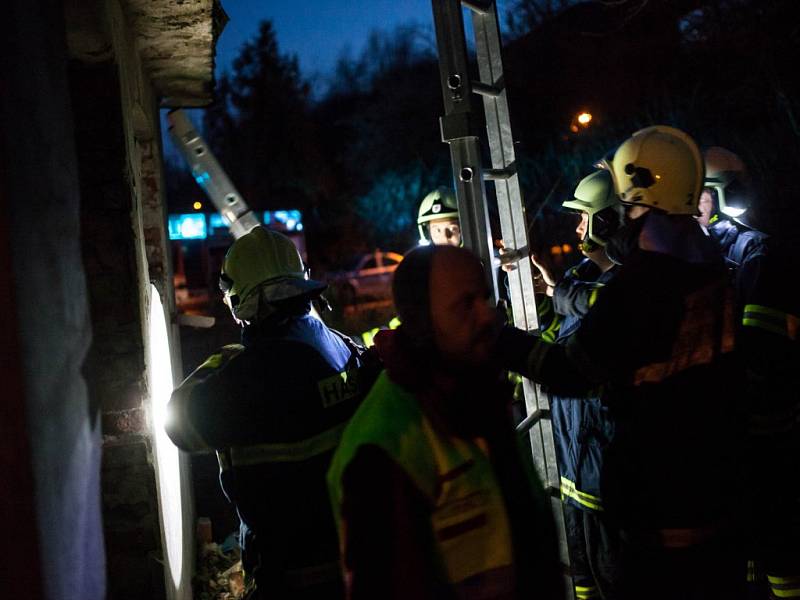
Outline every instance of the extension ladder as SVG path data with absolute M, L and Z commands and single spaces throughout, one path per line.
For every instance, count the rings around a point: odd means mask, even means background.
M 464 245 L 477 254 L 484 265 L 489 288 L 498 299 L 496 267 L 484 180 L 494 181 L 504 248 L 519 259 L 516 269 L 508 273 L 511 304 L 515 326 L 528 331 L 538 328 L 531 263 L 528 259 L 527 223 L 515 162 L 515 155 L 502 64 L 499 28 L 494 0 L 432 0 L 445 114 L 440 120 L 442 140 L 449 145 Z M 523 384 L 527 417 L 517 427 L 519 434 L 529 434 L 534 464 L 548 492 L 557 528 L 561 561 L 564 566 L 566 598 L 574 598 L 574 593 L 569 571 L 569 561 L 560 492 L 560 485 L 548 399 L 539 387 L 525 378 Z M 492 167 L 484 170 L 481 164 L 482 146 L 474 113 L 472 93 L 482 96 L 486 126 L 486 138 Z M 462 6 L 471 12 L 479 79 L 473 81 L 470 76 Z
M 260 224 L 258 218 L 253 214 L 220 165 L 204 140 L 196 130 L 186 114 L 180 108 L 169 112 L 167 116 L 169 132 L 173 141 L 187 163 L 194 178 L 227 222 L 229 230 L 236 240 Z

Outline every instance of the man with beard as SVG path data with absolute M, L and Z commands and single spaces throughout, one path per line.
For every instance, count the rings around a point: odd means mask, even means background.
M 396 271 L 393 288 L 395 302 L 402 324 L 398 329 L 379 333 L 375 346 L 386 367 L 345 432 L 327 477 L 339 531 L 349 598 L 560 598 L 560 578 L 553 527 L 541 485 L 522 463 L 509 414 L 511 389 L 490 357 L 499 329 L 498 312 L 491 305 L 480 261 L 467 250 L 448 246 L 427 246 L 410 251 Z

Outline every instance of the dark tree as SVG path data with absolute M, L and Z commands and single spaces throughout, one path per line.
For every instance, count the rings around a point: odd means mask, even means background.
M 318 192 L 320 158 L 315 149 L 314 136 L 309 117 L 309 88 L 300 76 L 296 57 L 280 54 L 271 22 L 264 21 L 255 39 L 245 44 L 233 65 L 233 74 L 221 78 L 215 105 L 206 113 L 206 128 L 209 140 L 227 171 L 249 204 L 257 209 L 296 208 L 307 210 L 313 207 Z

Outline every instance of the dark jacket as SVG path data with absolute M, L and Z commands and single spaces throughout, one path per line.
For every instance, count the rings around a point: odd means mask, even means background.
M 634 249 L 584 319 L 579 330 L 565 346 L 548 344 L 518 332 L 506 331 L 501 346 L 507 366 L 545 384 L 558 393 L 581 395 L 599 385 L 604 386 L 603 400 L 618 426 L 606 456 L 601 485 L 607 512 L 623 528 L 644 530 L 700 527 L 716 524 L 737 508 L 742 422 L 741 384 L 736 380 L 741 371 L 734 350 L 734 297 L 723 266 L 698 226 L 686 220 L 657 215 L 649 217 Z
M 613 438 L 614 424 L 607 407 L 602 403 L 599 389 L 579 397 L 549 393 L 555 442 L 561 482 L 562 499 L 580 509 L 595 512 L 603 510 L 600 482 L 604 453 Z M 557 344 L 565 344 L 578 331 L 583 317 L 595 303 L 603 287 L 612 279 L 616 268 L 603 272 L 588 258 L 572 269 L 555 288 L 553 298 L 557 310 L 562 316 Z
M 312 590 L 319 590 L 318 597 L 335 597 L 341 593 L 337 535 L 327 495 L 325 473 L 344 427 L 374 378 L 362 364 L 359 348 L 308 314 L 269 328 L 250 326 L 243 331 L 243 345 L 226 346 L 195 371 L 174 392 L 168 408 L 170 415 L 169 435 L 178 446 L 187 451 L 216 450 L 220 459 L 222 488 L 236 508 L 241 522 L 241 540 L 245 570 L 253 575 L 266 597 L 313 597 Z
M 800 362 L 800 301 L 796 292 L 787 283 L 800 269 L 793 249 L 783 248 L 777 240 L 761 232 L 723 219 L 709 226 L 709 234 L 717 243 L 732 273 L 737 293 L 737 318 L 741 327 L 739 343 L 747 369 L 753 432 L 762 435 L 785 433 L 797 428 L 797 418 L 800 413 L 800 401 L 796 392 L 800 379 L 797 367 Z

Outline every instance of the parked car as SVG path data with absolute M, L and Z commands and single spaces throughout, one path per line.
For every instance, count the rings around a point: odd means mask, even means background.
M 329 280 L 339 303 L 344 306 L 367 301 L 391 300 L 391 290 L 392 274 L 399 264 L 403 257 L 399 253 L 376 250 L 371 253 L 362 255 L 355 264 L 354 269 L 335 274 Z

